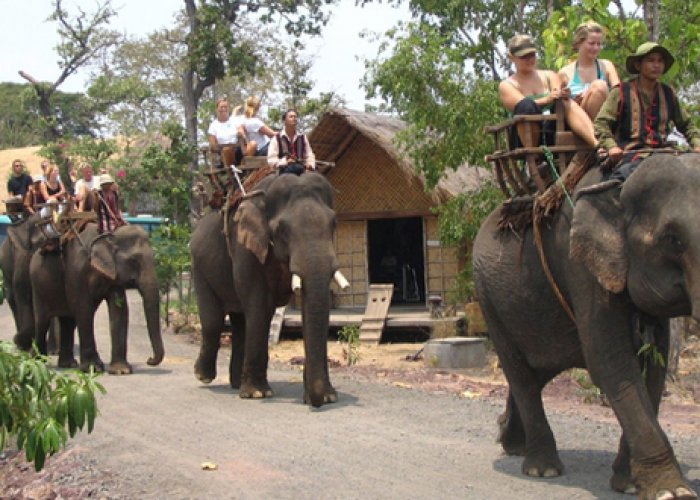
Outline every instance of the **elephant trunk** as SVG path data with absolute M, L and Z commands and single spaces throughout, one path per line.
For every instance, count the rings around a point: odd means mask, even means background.
M 142 280 L 138 287 L 140 293 L 142 297 L 147 328 L 153 352 L 153 356 L 147 360 L 147 364 L 153 366 L 160 364 L 164 357 L 164 347 L 161 333 L 160 322 L 160 299 L 157 281 L 155 275 L 155 268 L 153 268 L 152 279 Z M 150 275 L 150 272 L 144 272 L 145 275 Z
M 302 298 L 302 324 L 305 352 L 305 362 L 304 373 L 305 391 L 312 406 L 319 407 L 324 403 L 329 388 L 331 387 L 328 372 L 327 345 L 329 325 L 330 301 L 329 283 L 331 273 L 315 269 L 312 275 L 304 275 L 301 292 Z

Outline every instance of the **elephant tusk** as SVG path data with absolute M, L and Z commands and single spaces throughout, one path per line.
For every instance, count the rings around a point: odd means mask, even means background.
M 337 270 L 334 274 L 334 278 L 339 287 L 343 290 L 347 289 L 350 285 L 348 281 L 340 271 L 341 270 Z
M 301 290 L 302 286 L 302 282 L 300 276 L 296 274 L 293 274 L 292 277 L 291 285 L 292 291 L 296 293 L 296 292 Z

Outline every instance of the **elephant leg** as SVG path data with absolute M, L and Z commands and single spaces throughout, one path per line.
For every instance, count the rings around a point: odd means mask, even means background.
M 233 313 L 229 315 L 232 327 L 231 344 L 231 354 L 229 371 L 230 383 L 233 389 L 239 389 L 241 385 L 242 372 L 245 353 L 245 317 L 239 313 Z
M 623 440 L 614 464 L 611 486 L 618 490 L 627 491 L 635 484 L 639 498 L 696 498 L 683 476 L 670 444 L 656 417 L 664 381 L 665 369 L 659 366 L 648 365 L 649 385 L 645 385 L 633 341 L 634 333 L 630 325 L 631 314 L 619 313 L 625 309 L 619 306 L 617 311 L 601 311 L 598 303 L 595 316 L 585 330 L 579 329 L 581 338 L 588 341 L 583 343 L 585 356 L 592 379 L 605 393 L 623 430 Z M 664 340 L 659 347 L 664 356 L 668 348 L 668 340 Z
M 275 309 L 270 299 L 266 297 L 262 301 L 271 303 L 262 304 L 258 306 L 262 310 L 257 314 L 253 314 L 246 316 L 245 352 L 241 383 L 238 395 L 242 398 L 264 398 L 273 396 L 273 392 L 267 380 L 267 370 L 269 358 L 268 347 L 268 336 L 270 323 Z
M 225 314 L 221 302 L 206 285 L 195 280 L 201 328 L 201 337 L 200 350 L 194 368 L 196 378 L 207 385 L 217 377 L 217 368 L 216 363 L 220 344 L 221 334 L 223 330 Z
M 619 492 L 630 493 L 635 493 L 637 489 L 632 476 L 630 458 L 630 448 L 623 431 L 620 441 L 617 455 L 612 467 L 613 473 L 610 483 L 612 489 Z M 657 417 L 665 383 L 667 371 L 666 365 L 657 364 L 651 358 L 645 359 L 640 360 L 640 368 L 646 372 L 646 387 L 654 413 Z M 654 346 L 664 360 L 668 360 L 669 342 L 669 330 L 667 321 L 660 325 L 651 325 L 643 322 L 641 328 L 643 332 L 645 325 L 654 327 Z
M 48 338 L 47 347 L 48 354 L 53 354 L 51 355 L 59 354 L 60 346 L 60 320 L 57 318 L 53 318 L 50 323 L 48 334 Z
M 37 310 L 35 313 L 35 335 L 34 340 L 39 354 L 44 355 L 48 355 L 47 335 L 51 322 L 51 318 L 49 317 L 42 311 Z
M 60 342 L 58 364 L 59 368 L 78 368 L 78 363 L 74 356 L 73 347 L 74 347 L 75 321 L 72 317 L 59 317 L 59 323 L 60 329 L 58 333 Z
M 499 435 L 497 441 L 500 442 L 505 452 L 509 455 L 516 455 L 521 456 L 525 454 L 526 442 L 525 429 L 514 398 L 510 390 L 509 390 L 507 398 L 505 411 L 498 417 Z
M 94 331 L 94 315 L 99 304 L 91 304 L 87 306 L 87 310 L 81 310 L 76 317 L 76 321 L 78 329 L 80 349 L 79 347 L 80 357 L 80 370 L 84 372 L 89 372 L 91 366 L 97 372 L 104 372 L 104 365 L 98 353 L 95 340 Z
M 108 373 L 115 375 L 124 375 L 133 373 L 132 366 L 128 363 L 127 358 L 128 312 L 128 305 L 125 291 L 122 287 L 111 290 L 108 302 L 108 307 L 110 322 L 111 352 L 111 360 L 108 369 Z

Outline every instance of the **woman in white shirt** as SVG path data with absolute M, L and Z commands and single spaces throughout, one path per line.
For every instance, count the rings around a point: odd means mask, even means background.
M 239 128 L 243 121 L 243 116 L 236 114 L 230 116 L 230 103 L 225 99 L 219 99 L 217 102 L 217 118 L 211 122 L 208 131 L 208 137 L 211 151 L 215 153 L 220 153 L 224 164 L 227 166 L 240 164 L 242 157 L 242 153 L 238 139 Z
M 246 139 L 245 156 L 267 156 L 267 152 L 270 138 L 274 137 L 275 132 L 264 123 L 257 115 L 260 105 L 260 99 L 254 96 L 250 96 L 246 101 L 245 106 L 245 118 L 243 123 L 239 128 L 239 132 Z

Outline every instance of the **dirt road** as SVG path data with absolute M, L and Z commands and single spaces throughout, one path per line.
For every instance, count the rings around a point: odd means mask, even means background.
M 260 401 L 242 400 L 228 387 L 226 350 L 219 359 L 219 378 L 206 387 L 193 376 L 193 364 L 198 348 L 183 336 L 165 335 L 166 357 L 162 365 L 154 368 L 144 364 L 150 351 L 142 315 L 132 303 L 129 357 L 136 371 L 132 376 L 103 376 L 101 381 L 109 393 L 99 399 L 100 414 L 93 434 L 82 433 L 70 443 L 67 451 L 51 458 L 45 471 L 38 475 L 14 460 L 0 462 L 0 498 L 81 498 L 138 499 L 361 498 L 383 499 L 470 498 L 578 498 L 624 498 L 610 491 L 607 484 L 620 430 L 608 412 L 605 418 L 584 417 L 563 407 L 549 413 L 567 471 L 561 478 L 534 480 L 520 474 L 521 458 L 504 456 L 495 440 L 496 418 L 503 408 L 503 398 L 485 395 L 469 398 L 423 390 L 387 377 L 367 379 L 347 370 L 334 370 L 331 376 L 339 395 L 339 402 L 316 410 L 302 404 L 301 372 L 285 363 L 275 362 L 269 376 L 276 397 Z M 685 473 L 700 492 L 700 416 L 694 415 L 681 430 L 666 429 Z M 99 312 L 98 345 L 104 360 L 110 359 L 104 309 Z M 9 340 L 13 334 L 8 307 L 0 306 L 0 338 Z M 215 464 L 217 470 L 202 470 L 204 462 Z

